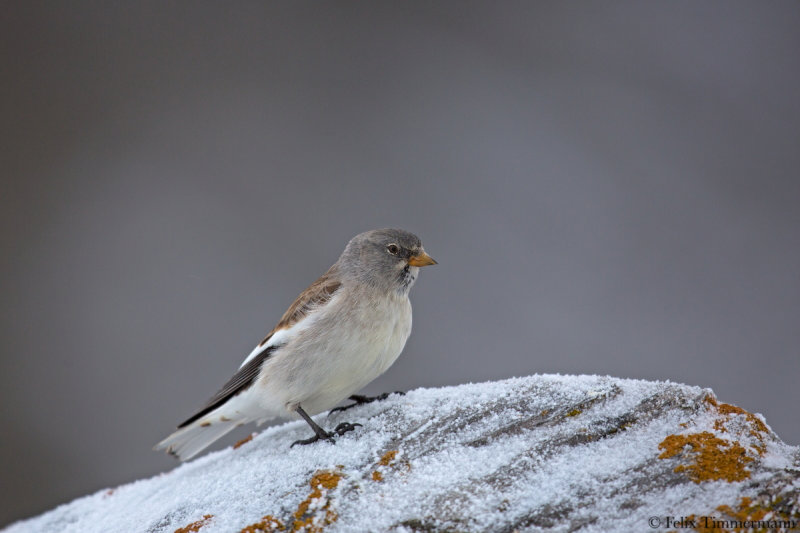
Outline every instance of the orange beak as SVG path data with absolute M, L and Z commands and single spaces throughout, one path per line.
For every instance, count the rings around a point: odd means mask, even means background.
M 426 253 L 423 250 L 422 252 L 409 258 L 408 263 L 410 266 L 421 267 L 432 265 L 436 265 L 438 263 Z

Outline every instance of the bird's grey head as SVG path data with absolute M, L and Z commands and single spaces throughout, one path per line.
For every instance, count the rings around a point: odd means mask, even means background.
M 378 229 L 359 234 L 350 240 L 338 262 L 343 276 L 382 290 L 407 293 L 416 279 L 420 267 L 437 264 L 425 251 L 420 240 L 416 235 L 400 229 Z

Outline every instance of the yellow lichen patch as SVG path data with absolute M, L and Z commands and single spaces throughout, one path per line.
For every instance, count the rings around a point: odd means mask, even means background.
M 201 528 L 208 524 L 214 515 L 208 514 L 204 515 L 202 519 L 191 523 L 181 528 L 176 529 L 174 533 L 194 533 L 198 532 Z
M 282 521 L 270 515 L 265 515 L 259 522 L 249 525 L 242 529 L 240 533 L 270 533 L 278 531 L 285 531 L 285 526 Z
M 738 442 L 733 442 L 721 439 L 709 432 L 681 435 L 669 435 L 659 445 L 659 449 L 665 450 L 658 457 L 662 459 L 667 459 L 682 454 L 687 446 L 691 448 L 688 452 L 689 458 L 688 464 L 682 464 L 675 468 L 674 472 L 686 472 L 691 479 L 696 482 L 715 480 L 725 480 L 729 482 L 740 481 L 750 478 L 750 472 L 745 466 L 754 460 Z
M 582 411 L 581 410 L 576 408 L 572 410 L 565 415 L 568 417 L 573 417 L 578 415 L 582 413 Z
M 721 505 L 715 509 L 724 515 L 688 517 L 696 523 L 695 530 L 702 533 L 729 533 L 749 531 L 765 532 L 770 531 L 782 531 L 796 528 L 797 521 L 784 513 L 778 512 L 766 506 L 753 502 L 749 497 L 742 497 L 737 509 L 727 505 Z
M 306 499 L 299 504 L 297 509 L 289 519 L 291 526 L 287 530 L 287 525 L 281 520 L 270 515 L 264 516 L 259 522 L 249 525 L 242 529 L 240 533 L 264 533 L 282 531 L 314 533 L 321 533 L 325 526 L 329 525 L 337 520 L 338 516 L 331 506 L 330 500 L 327 496 L 328 491 L 335 489 L 343 476 L 337 471 L 317 471 L 310 480 L 311 492 Z
M 249 442 L 253 439 L 254 435 L 255 434 L 252 434 L 238 441 L 233 445 L 233 449 L 237 449 L 243 445 Z
M 411 467 L 410 463 L 406 460 L 397 461 L 397 457 L 399 452 L 398 450 L 389 450 L 381 457 L 375 465 L 376 467 L 371 476 L 373 481 L 382 481 L 384 478 L 384 473 L 390 468 L 397 471 L 401 465 L 404 466 L 406 471 L 410 471 Z
M 312 478 L 310 483 L 312 490 L 308 497 L 300 504 L 294 514 L 294 521 L 291 531 L 303 530 L 310 533 L 318 533 L 323 531 L 324 527 L 336 521 L 339 517 L 331 507 L 331 501 L 326 498 L 327 492 L 336 488 L 342 477 L 340 473 L 333 471 L 319 471 Z
M 768 429 L 764 422 L 755 415 L 737 406 L 724 403 L 720 403 L 711 395 L 705 396 L 705 402 L 715 409 L 720 416 L 714 423 L 714 429 L 721 432 L 727 432 L 726 424 L 734 417 L 742 416 L 748 425 L 750 426 L 749 435 L 754 437 L 761 441 L 764 435 L 768 433 Z M 758 454 L 763 455 L 763 451 Z
M 379 461 L 379 464 L 383 466 L 389 466 L 394 460 L 398 453 L 398 450 L 390 450 L 383 455 Z
M 716 509 L 737 520 L 761 520 L 766 516 L 769 511 L 761 507 L 760 505 L 752 503 L 751 499 L 747 497 L 742 497 L 738 509 L 734 509 L 727 505 L 721 505 Z

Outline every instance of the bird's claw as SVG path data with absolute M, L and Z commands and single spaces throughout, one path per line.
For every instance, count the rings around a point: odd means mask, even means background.
M 392 394 L 405 395 L 405 392 L 401 391 L 395 391 L 392 393 L 383 393 L 374 397 L 370 397 L 363 395 L 352 395 L 348 398 L 355 403 L 348 405 L 336 407 L 330 410 L 327 416 L 329 416 L 335 412 L 345 411 L 354 407 L 365 404 L 387 399 Z
M 343 422 L 338 424 L 334 430 L 334 432 L 341 436 L 350 431 L 354 431 L 358 427 L 362 427 L 362 424 L 356 423 Z
M 333 432 L 326 432 L 326 436 L 316 434 L 312 437 L 295 441 L 290 446 L 290 448 L 296 445 L 307 445 L 312 444 L 320 440 L 326 440 L 332 444 L 335 444 L 334 435 L 341 436 L 350 431 L 354 431 L 358 427 L 362 427 L 362 424 L 356 423 L 342 422 L 335 427 Z
M 328 441 L 332 444 L 336 444 L 332 433 L 328 433 L 324 438 L 319 435 L 315 434 L 314 436 L 307 439 L 303 439 L 295 441 L 290 445 L 290 449 L 296 445 L 307 445 L 312 444 L 318 441 L 323 439 Z

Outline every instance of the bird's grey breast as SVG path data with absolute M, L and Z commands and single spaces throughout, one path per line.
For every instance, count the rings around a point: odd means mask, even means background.
M 319 355 L 332 363 L 331 380 L 342 383 L 351 382 L 354 390 L 358 390 L 388 369 L 400 354 L 411 331 L 411 305 L 408 297 L 393 291 L 389 293 L 372 291 L 367 288 L 362 288 L 352 291 L 346 301 L 341 302 L 335 327 L 342 332 L 336 346 L 329 346 L 330 351 Z
M 412 321 L 411 305 L 407 295 L 395 292 L 375 294 L 365 289 L 351 301 L 354 308 L 348 312 L 346 321 L 351 322 L 348 326 L 352 342 L 349 347 L 350 356 L 360 364 L 366 365 L 366 370 L 375 377 L 387 369 L 401 352 L 410 333 Z
M 411 331 L 411 305 L 407 296 L 393 291 L 389 293 L 372 290 L 367 287 L 343 286 L 324 307 L 306 318 L 309 322 L 280 352 L 262 373 L 264 381 L 276 383 L 286 392 L 286 403 L 300 402 L 309 413 L 327 409 L 361 388 L 388 369 L 400 354 Z

